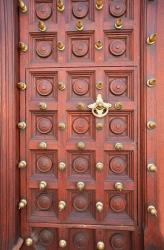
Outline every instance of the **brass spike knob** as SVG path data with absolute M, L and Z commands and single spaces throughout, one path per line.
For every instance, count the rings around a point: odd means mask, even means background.
M 147 170 L 150 172 L 156 172 L 157 170 L 157 168 L 155 164 L 153 163 L 149 163 L 147 166 Z
M 38 145 L 40 149 L 47 149 L 47 143 L 45 142 L 40 142 Z
M 32 246 L 33 242 L 33 239 L 31 238 L 27 238 L 25 241 L 25 245 L 28 246 Z
M 114 185 L 114 186 L 116 190 L 121 192 L 123 189 L 123 183 L 119 182 L 116 182 Z
M 25 43 L 21 42 L 19 42 L 19 48 L 20 52 L 27 52 L 28 48 L 28 47 Z
M 77 144 L 77 148 L 81 150 L 85 149 L 85 145 L 86 146 L 84 142 L 78 142 Z
M 48 185 L 46 181 L 40 181 L 39 185 L 39 189 L 42 190 L 44 190 L 47 186 Z
M 99 241 L 97 244 L 97 249 L 100 250 L 104 250 L 105 249 L 105 245 L 103 241 Z
M 100 171 L 103 169 L 104 165 L 102 162 L 97 162 L 96 165 L 96 169 Z
M 44 22 L 43 21 L 39 21 L 38 23 L 38 27 L 41 32 L 45 32 L 47 28 Z
M 77 104 L 77 109 L 80 110 L 84 110 L 85 108 L 85 104 L 80 102 Z
M 101 10 L 103 7 L 103 0 L 96 0 L 96 8 L 97 10 Z
M 26 127 L 26 123 L 23 121 L 22 121 L 17 124 L 17 125 L 19 129 L 24 130 Z
M 58 128 L 61 130 L 65 130 L 66 127 L 65 123 L 61 122 L 58 124 Z
M 103 43 L 99 40 L 95 43 L 95 47 L 97 50 L 101 50 L 103 47 Z
M 78 31 L 82 31 L 84 28 L 83 22 L 79 20 L 79 21 L 76 22 L 76 28 Z
M 115 24 L 116 25 L 114 25 L 116 29 L 121 29 L 123 26 L 123 22 L 121 18 L 117 18 L 119 19 L 116 19 Z
M 21 160 L 18 164 L 18 168 L 26 168 L 27 164 L 27 162 L 23 160 Z
M 96 208 L 98 212 L 102 212 L 103 210 L 103 203 L 101 202 L 97 202 L 96 204 Z
M 148 213 L 149 213 L 153 216 L 157 216 L 157 211 L 155 207 L 156 206 L 150 205 L 149 205 L 147 209 Z
M 21 209 L 25 208 L 27 205 L 27 200 L 25 199 L 21 199 L 18 205 L 18 208 Z
M 157 33 L 155 33 L 151 34 L 150 36 L 148 36 L 147 40 L 147 44 L 150 45 L 154 44 L 155 42 L 156 44 L 157 37 Z
M 59 170 L 62 171 L 66 169 L 66 164 L 63 162 L 59 162 L 58 167 Z
M 123 106 L 124 105 L 120 102 L 118 102 L 114 104 L 114 108 L 118 110 L 121 110 Z
M 104 83 L 100 81 L 96 83 L 96 88 L 99 90 L 103 89 Z
M 63 51 L 65 48 L 65 46 L 63 42 L 59 41 L 57 44 L 57 47 L 59 51 Z
M 17 84 L 17 88 L 21 90 L 25 90 L 27 87 L 26 83 L 24 82 L 18 82 Z
M 119 151 L 123 150 L 123 144 L 121 143 L 116 143 L 114 146 L 115 150 L 118 150 Z
M 101 123 L 96 123 L 96 129 L 98 130 L 102 130 L 103 126 L 103 124 Z
M 66 206 L 66 202 L 64 201 L 59 201 L 58 207 L 59 211 L 63 211 L 64 210 Z
M 24 2 L 23 0 L 18 0 L 18 3 L 19 9 L 22 13 L 26 13 L 27 11 L 27 7 Z
M 59 12 L 63 12 L 65 8 L 64 3 L 64 1 L 62 0 L 57 0 L 57 9 Z
M 59 242 L 59 246 L 60 248 L 64 248 L 68 245 L 67 244 L 66 240 L 60 240 Z
M 154 87 L 156 84 L 156 80 L 154 79 L 148 79 L 147 82 L 147 86 L 150 87 Z
M 65 86 L 64 81 L 63 83 L 62 81 L 58 83 L 58 89 L 62 91 L 67 87 Z
M 79 191 L 85 190 L 84 189 L 85 187 L 85 183 L 81 181 L 80 181 L 76 183 L 76 186 Z
M 43 102 L 40 102 L 39 105 L 39 109 L 42 110 L 47 110 L 47 104 Z
M 154 121 L 148 121 L 147 124 L 147 128 L 150 129 L 155 129 L 156 127 L 156 122 Z

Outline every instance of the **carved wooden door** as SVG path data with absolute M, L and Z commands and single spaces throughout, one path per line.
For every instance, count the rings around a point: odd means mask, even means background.
M 140 0 L 130 0 L 64 0 L 31 0 L 24 2 L 26 6 L 20 0 L 20 85 L 20 122 L 18 126 L 20 130 L 20 200 L 19 205 L 21 216 L 21 234 L 25 241 L 22 249 L 45 249 L 92 250 L 96 249 L 117 250 L 142 249 L 141 230 L 141 222 L 140 163 L 140 97 Z

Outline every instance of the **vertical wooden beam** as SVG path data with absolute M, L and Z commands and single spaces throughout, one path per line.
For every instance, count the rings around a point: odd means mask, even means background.
M 19 224 L 18 214 L 16 209 L 18 200 L 19 180 L 18 170 L 16 170 L 16 165 L 18 161 L 19 144 L 18 135 L 16 131 L 16 124 L 19 115 L 18 98 L 18 94 L 15 86 L 18 79 L 18 63 L 17 48 L 19 32 L 18 34 L 17 3 L 15 0 L 0 0 L 0 73 L 0 249 L 7 250 L 11 249 L 15 242 L 18 236 Z

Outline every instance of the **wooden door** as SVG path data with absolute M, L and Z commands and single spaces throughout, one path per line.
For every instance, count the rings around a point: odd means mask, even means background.
M 18 126 L 20 130 L 20 192 L 21 234 L 25 240 L 23 249 L 55 249 L 84 250 L 104 249 L 108 250 L 117 249 L 142 249 L 141 228 L 141 208 L 142 207 L 140 169 L 140 72 L 140 1 L 134 0 L 110 0 L 106 1 L 82 0 L 57 1 L 53 0 L 33 0 L 25 1 L 28 10 L 20 14 L 20 81 L 26 83 L 18 85 L 22 90 L 20 94 L 20 122 Z

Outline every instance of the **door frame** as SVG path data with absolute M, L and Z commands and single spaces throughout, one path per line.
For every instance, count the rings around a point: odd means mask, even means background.
M 161 162 L 164 162 L 164 153 L 159 148 L 164 147 L 164 126 L 162 126 L 162 114 L 164 117 L 164 110 L 161 104 L 163 100 L 162 91 L 164 94 L 164 86 L 161 84 L 164 79 L 164 74 L 162 75 L 164 64 L 160 58 L 162 52 L 164 56 L 163 43 L 164 45 L 164 35 L 162 31 L 164 20 L 162 9 L 164 9 L 164 4 L 163 0 L 145 0 L 140 2 L 142 3 L 141 23 L 142 27 L 141 38 L 141 66 L 141 102 L 142 106 L 141 115 L 141 142 L 142 140 L 141 149 L 142 160 L 140 177 L 143 182 L 141 188 L 142 200 L 142 207 L 141 211 L 143 220 L 144 242 L 144 249 L 149 250 L 162 249 L 164 238 L 164 217 L 163 213 L 164 205 L 164 198 L 160 190 L 164 189 L 164 180 L 162 183 L 162 177 L 164 177 L 164 169 Z M 0 249 L 6 250 L 10 250 L 17 241 L 20 235 L 19 220 L 20 220 L 19 213 L 17 206 L 19 199 L 19 169 L 16 167 L 19 160 L 19 134 L 16 125 L 19 119 L 19 92 L 16 87 L 16 84 L 19 80 L 19 57 L 18 53 L 19 31 L 18 13 L 17 0 L 0 0 L 0 17 L 1 21 L 0 38 L 0 106 L 0 115 L 1 119 L 0 128 L 0 161 L 0 236 Z M 152 46 L 148 46 L 145 41 L 146 37 L 154 31 L 156 28 L 158 35 L 157 44 Z M 156 174 L 147 172 L 146 166 L 149 159 L 154 160 L 157 165 L 158 171 Z M 157 127 L 153 132 L 148 131 L 146 127 L 148 117 L 156 119 Z M 148 76 L 157 77 L 157 87 L 149 89 L 145 83 Z M 158 213 L 158 218 L 153 217 L 147 213 L 147 206 L 152 203 L 156 206 Z M 151 106 L 147 105 L 151 102 Z M 157 117 L 150 117 L 154 115 Z

